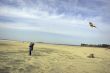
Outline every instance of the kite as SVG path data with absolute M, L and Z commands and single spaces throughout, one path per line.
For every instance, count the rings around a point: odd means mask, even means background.
M 96 25 L 91 22 L 89 22 L 89 26 L 92 28 L 95 28 L 102 33 L 103 31 L 97 27 L 96 26 Z
M 95 28 L 97 27 L 91 22 L 89 22 L 90 27 Z

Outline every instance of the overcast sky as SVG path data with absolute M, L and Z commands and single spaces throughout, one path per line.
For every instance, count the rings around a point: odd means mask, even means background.
M 55 43 L 72 44 L 89 43 L 94 44 L 98 44 L 105 43 L 110 44 L 110 0 L 0 0 L 0 39 L 9 39 L 16 40 L 31 41 L 44 42 Z M 92 22 L 96 25 L 97 29 L 89 27 L 89 22 Z

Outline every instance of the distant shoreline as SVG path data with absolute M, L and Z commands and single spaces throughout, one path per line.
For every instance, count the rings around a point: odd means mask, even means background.
M 34 42 L 37 43 L 41 43 L 54 45 L 59 45 L 72 46 L 81 46 L 79 45 L 67 44 L 63 44 L 53 43 L 41 42 Z M 4 39 L 0 39 L 0 41 L 11 41 L 24 42 L 32 42 L 30 41 L 24 41 L 14 40 Z
M 49 44 L 54 45 L 58 45 L 71 46 L 75 46 L 88 47 L 93 47 L 106 48 L 110 48 L 110 45 L 108 44 L 86 44 L 82 43 L 79 45 L 67 44 L 62 44 L 54 43 L 42 42 L 34 42 L 37 43 Z M 0 39 L 0 41 L 10 41 L 23 42 L 27 42 L 28 43 L 32 41 L 26 41 L 14 40 L 4 39 Z

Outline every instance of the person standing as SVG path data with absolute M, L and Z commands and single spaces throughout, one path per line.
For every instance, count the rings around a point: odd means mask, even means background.
M 33 50 L 34 44 L 32 41 L 29 45 L 29 55 L 31 56 Z

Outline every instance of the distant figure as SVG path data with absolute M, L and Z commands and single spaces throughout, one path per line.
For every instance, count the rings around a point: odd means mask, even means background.
M 34 43 L 32 41 L 29 46 L 29 54 L 31 57 L 31 52 L 33 51 Z

